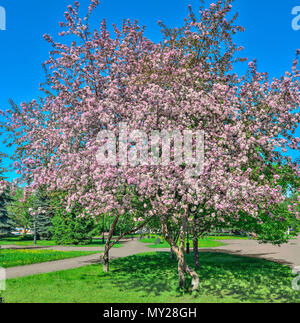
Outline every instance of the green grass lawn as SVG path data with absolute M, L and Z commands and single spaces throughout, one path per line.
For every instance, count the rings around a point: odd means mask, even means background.
M 165 241 L 161 241 L 161 243 L 159 244 L 155 243 L 156 239 L 142 239 L 141 242 L 148 243 L 152 243 L 147 246 L 150 248 L 170 248 L 170 245 Z M 224 245 L 223 243 L 211 240 L 199 240 L 199 245 L 198 243 L 199 248 L 203 248 L 216 247 Z M 190 248 L 193 248 L 193 244 L 191 240 L 190 243 Z
M 57 260 L 78 257 L 93 254 L 96 252 L 76 251 L 64 251 L 42 250 L 31 250 L 27 249 L 13 250 L 4 249 L 0 251 L 0 267 L 6 268 L 11 267 L 31 264 L 44 262 Z
M 9 245 L 26 246 L 30 246 L 34 245 L 34 244 L 33 240 L 23 240 L 19 237 L 9 237 L 4 239 L 0 240 L 0 245 Z M 102 239 L 98 238 L 100 239 L 93 239 L 91 243 L 84 245 L 69 245 L 67 246 L 78 247 L 104 247 L 104 244 L 102 243 Z M 37 241 L 37 246 L 55 246 L 58 244 L 53 241 L 49 240 L 51 241 Z M 123 245 L 119 242 L 114 245 L 114 248 L 117 248 L 122 246 Z
M 158 236 L 151 236 L 151 238 L 144 238 L 139 242 L 148 243 L 149 243 L 148 247 L 151 248 L 170 248 L 170 247 L 169 243 L 165 241 L 162 237 L 160 237 L 161 243 L 159 244 L 156 243 Z M 199 248 L 206 248 L 222 246 L 225 244 L 219 241 L 213 241 L 215 240 L 210 238 L 208 239 L 199 239 L 198 244 Z M 190 248 L 193 248 L 193 243 L 191 239 L 190 242 Z
M 207 239 L 216 240 L 249 240 L 249 238 L 244 236 L 230 235 L 226 235 L 222 236 L 208 236 Z
M 99 265 L 94 265 L 65 271 L 7 280 L 7 290 L 4 294 L 4 302 L 25 303 L 130 303 L 136 302 L 141 303 L 165 303 L 224 302 L 300 302 L 300 291 L 294 291 L 291 286 L 293 276 L 290 268 L 265 260 L 218 253 L 200 253 L 200 260 L 201 267 L 199 271 L 200 279 L 200 291 L 196 295 L 189 292 L 184 292 L 177 289 L 177 262 L 170 259 L 169 253 L 161 253 L 157 252 L 137 255 L 115 260 L 111 264 L 111 273 L 105 274 Z M 192 266 L 192 254 L 186 257 Z
M 34 244 L 33 240 L 23 240 L 19 237 L 5 237 L 7 238 L 0 239 L 0 245 L 10 245 L 25 246 L 29 246 L 34 245 Z M 40 246 L 54 246 L 56 242 L 52 241 L 37 241 L 37 245 Z

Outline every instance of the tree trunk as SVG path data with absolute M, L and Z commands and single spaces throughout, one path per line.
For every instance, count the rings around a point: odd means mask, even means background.
M 183 217 L 180 232 L 180 244 L 179 248 L 169 234 L 167 224 L 167 220 L 166 216 L 161 216 L 162 231 L 166 241 L 170 244 L 172 251 L 176 254 L 178 262 L 179 287 L 185 287 L 185 273 L 189 275 L 192 279 L 192 290 L 194 291 L 199 289 L 199 278 L 198 274 L 189 267 L 186 262 L 184 258 L 184 245 L 185 241 L 186 223 L 187 219 Z
M 25 225 L 23 228 L 23 236 L 22 234 L 24 241 L 26 237 L 27 228 Z
M 180 239 L 179 248 L 177 256 L 178 260 L 178 270 L 179 286 L 180 288 L 184 288 L 185 286 L 185 277 L 184 272 L 185 266 L 184 251 L 185 243 L 186 229 L 185 231 L 186 226 L 185 219 L 182 219 L 182 223 L 180 233 Z
M 109 272 L 109 251 L 105 251 L 103 258 L 103 270 L 105 273 Z
M 190 245 L 189 240 L 186 245 L 186 254 L 190 254 Z
M 119 219 L 119 214 L 115 219 L 110 228 L 110 229 L 105 246 L 105 248 L 103 256 L 103 270 L 104 272 L 108 272 L 109 270 L 109 252 L 112 247 L 126 235 L 133 233 L 141 228 L 149 222 L 152 218 L 153 217 L 149 217 L 146 221 L 135 228 L 125 233 L 124 233 L 113 241 L 112 243 L 111 240 L 114 230 L 117 224 Z
M 184 267 L 184 263 L 185 263 L 184 259 L 184 255 L 180 252 L 178 255 L 178 274 L 179 288 L 184 288 L 185 286 L 185 282 Z
M 119 215 L 117 215 L 114 220 L 110 228 L 110 229 L 105 246 L 105 248 L 103 258 L 103 271 L 107 273 L 109 270 L 109 251 L 111 246 L 110 245 L 111 239 L 113 235 L 113 233 L 117 224 L 119 219 Z
M 194 265 L 195 269 L 199 269 L 200 268 L 199 261 L 199 257 L 198 242 L 198 238 L 197 234 L 195 234 L 193 240 L 193 251 L 194 261 Z
M 198 272 L 193 271 L 186 263 L 185 261 L 185 269 L 184 267 L 185 272 L 192 278 L 191 286 L 192 284 L 192 291 L 196 291 L 199 290 L 199 277 L 197 273 Z
M 37 243 L 37 236 L 36 223 L 36 219 L 34 219 L 34 245 L 38 244 Z
M 197 221 L 197 215 L 195 215 L 194 218 L 194 225 L 193 236 L 193 247 L 194 265 L 195 269 L 199 269 L 200 268 L 199 261 L 199 251 L 198 238 Z
M 171 260 L 174 260 L 175 258 L 175 254 L 172 249 L 171 247 L 170 252 L 170 256 Z

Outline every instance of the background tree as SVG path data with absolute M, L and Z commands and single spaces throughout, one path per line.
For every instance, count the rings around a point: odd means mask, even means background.
M 3 174 L 6 172 L 6 169 L 2 167 L 2 157 L 0 157 L 0 210 L 0 238 L 9 235 L 13 228 L 13 224 L 14 224 L 12 220 L 9 216 L 7 208 L 9 203 L 11 203 L 12 199 L 11 196 L 11 192 L 9 183 L 5 181 L 5 178 Z
M 53 236 L 53 240 L 60 245 L 70 245 L 87 244 L 91 242 L 94 233 L 95 225 L 95 220 L 86 213 L 83 217 L 82 214 L 84 213 L 79 203 L 76 204 L 71 210 L 67 211 L 63 202 L 64 198 L 67 193 L 62 191 L 55 191 L 50 194 L 51 207 L 50 208 L 53 215 L 52 222 L 52 226 L 50 229 Z
M 122 176 L 112 168 L 100 167 L 95 158 L 95 147 L 97 134 L 104 129 L 108 129 L 111 116 L 117 119 L 121 117 L 114 108 L 115 104 L 123 103 L 130 104 L 125 96 L 127 81 L 125 75 L 131 75 L 138 67 L 138 61 L 155 45 L 144 37 L 144 30 L 136 22 L 124 21 L 121 30 L 114 26 L 114 36 L 110 37 L 105 20 L 101 24 L 100 30 L 90 31 L 89 18 L 93 9 L 98 5 L 99 1 L 93 0 L 86 16 L 82 19 L 79 15 L 79 3 L 75 2 L 74 6 L 69 6 L 65 16 L 65 22 L 60 24 L 63 29 L 59 36 L 68 36 L 71 41 L 68 46 L 61 46 L 61 42 L 55 42 L 51 36 L 45 34 L 45 38 L 53 48 L 49 59 L 44 65 L 46 73 L 46 81 L 42 88 L 44 96 L 27 104 L 23 103 L 21 108 L 13 104 L 10 116 L 4 126 L 11 141 L 9 145 L 13 144 L 18 147 L 13 158 L 19 162 L 15 164 L 17 171 L 21 173 L 24 181 L 30 183 L 31 190 L 35 190 L 42 186 L 46 186 L 49 191 L 61 190 L 67 192 L 64 202 L 68 213 L 77 201 L 91 217 L 101 217 L 101 214 L 107 214 L 114 218 L 113 225 L 108 236 L 108 243 L 106 255 L 109 249 L 109 243 L 116 224 L 125 212 L 130 199 L 127 195 L 122 197 L 122 192 L 128 192 Z M 105 175 L 113 171 L 115 178 L 113 191 L 105 189 Z M 43 168 L 45 173 L 36 176 Z M 37 145 L 31 151 L 33 142 Z M 87 131 L 82 131 L 82 125 Z M 56 117 L 62 118 L 59 122 Z
M 92 242 L 93 232 L 95 225 L 94 221 L 89 217 L 78 217 L 79 211 L 77 213 L 75 209 L 71 211 L 73 212 L 67 213 L 65 210 L 61 209 L 56 212 L 52 220 L 53 226 L 51 229 L 53 235 L 53 239 L 57 244 L 62 245 L 84 245 L 88 244 Z
M 53 212 L 51 208 L 51 202 L 46 190 L 44 187 L 40 187 L 35 193 L 34 207 L 35 215 L 35 219 L 34 219 L 36 227 L 37 239 L 42 240 L 51 240 L 52 236 L 51 228 L 53 224 L 52 223 L 51 219 L 53 216 Z
M 24 228 L 23 229 L 23 239 L 26 235 L 26 233 L 28 229 L 32 227 L 32 216 L 30 210 L 31 209 L 33 208 L 34 196 L 28 197 L 25 201 L 24 196 L 24 189 L 19 187 L 15 189 L 14 193 L 12 193 L 12 200 L 7 207 L 8 213 L 10 217 L 10 219 L 11 217 L 16 225 L 16 226 Z
M 10 191 L 6 186 L 2 192 L 2 194 L 0 191 L 0 238 L 3 237 L 8 236 L 11 232 L 13 230 L 13 226 L 14 224 L 11 218 L 9 217 L 7 209 L 7 205 L 11 202 Z

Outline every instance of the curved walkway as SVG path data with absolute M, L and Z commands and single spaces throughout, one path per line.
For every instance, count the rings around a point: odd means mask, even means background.
M 256 257 L 278 262 L 282 264 L 287 265 L 293 268 L 299 266 L 300 266 L 300 235 L 298 238 L 280 247 L 269 244 L 260 244 L 254 240 L 228 240 L 222 241 L 227 245 L 219 247 L 202 249 L 199 249 L 200 252 L 222 252 L 245 256 Z M 9 268 L 6 270 L 7 278 L 15 278 L 56 271 L 71 269 L 98 263 L 101 261 L 101 254 L 94 254 L 92 255 L 48 262 Z M 167 252 L 170 250 L 165 248 L 150 249 L 147 245 L 136 240 L 132 240 L 125 242 L 121 248 L 112 248 L 110 252 L 110 259 L 125 257 L 141 253 L 158 251 L 161 252 Z M 105 248 L 95 247 L 47 247 L 47 249 L 66 251 L 74 250 L 97 251 L 103 251 Z
M 6 278 L 8 279 L 34 275 L 39 274 L 71 269 L 89 265 L 93 263 L 99 262 L 100 258 L 100 253 L 91 255 L 80 257 L 65 259 L 56 261 L 52 261 L 34 264 L 22 266 L 15 267 L 11 267 L 6 269 Z
M 98 263 L 100 263 L 102 258 L 100 254 L 96 254 L 80 257 L 66 259 L 62 260 L 46 262 L 29 265 L 15 267 L 11 267 L 6 269 L 6 279 L 28 276 L 32 275 L 76 268 Z M 110 251 L 110 260 L 122 257 L 126 257 L 132 255 L 146 252 L 161 251 L 167 251 L 168 249 L 151 249 L 147 247 L 147 245 L 136 240 L 124 242 L 124 246 L 117 248 L 112 248 Z M 63 251 L 74 251 L 72 250 L 81 251 L 103 251 L 105 248 L 95 247 L 64 247 L 58 246 L 52 247 L 43 247 L 43 249 Z
M 296 239 L 292 240 L 288 243 L 281 246 L 275 246 L 271 244 L 260 244 L 254 240 L 227 240 L 221 241 L 227 245 L 214 248 L 204 249 L 200 249 L 200 251 L 208 251 L 223 252 L 238 255 L 260 258 L 277 262 L 281 264 L 290 266 L 291 268 L 300 267 L 300 234 Z

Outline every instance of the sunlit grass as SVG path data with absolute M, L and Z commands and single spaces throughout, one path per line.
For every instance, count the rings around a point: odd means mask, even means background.
M 200 290 L 196 295 L 188 291 L 178 290 L 177 261 L 170 259 L 169 253 L 161 253 L 157 252 L 137 255 L 115 260 L 111 264 L 111 271 L 107 275 L 103 272 L 101 266 L 95 265 L 64 271 L 8 280 L 5 296 L 5 302 L 38 303 L 148 303 L 161 303 L 228 302 L 300 302 L 300 292 L 292 289 L 293 276 L 290 268 L 265 260 L 218 253 L 200 253 L 200 267 L 198 271 L 200 278 Z M 193 254 L 187 256 L 189 264 L 193 265 Z
M 33 250 L 28 249 L 12 250 L 4 249 L 0 251 L 0 267 L 8 268 L 10 267 L 26 265 L 44 262 L 64 259 L 78 257 L 93 254 L 96 252 L 76 251 L 64 251 L 42 250 Z
M 6 246 L 4 245 L 28 246 L 33 246 L 35 241 L 31 240 L 22 240 L 22 238 L 18 237 L 9 237 L 4 239 L 0 240 L 0 245 Z M 79 247 L 104 247 L 104 245 L 101 238 L 98 239 L 93 239 L 91 243 L 87 244 L 69 245 L 66 246 Z M 38 240 L 36 245 L 39 246 L 56 246 L 57 244 L 56 242 L 51 240 L 49 241 L 44 241 Z M 119 242 L 114 245 L 114 248 L 117 248 L 122 246 L 123 245 Z
M 148 247 L 151 248 L 170 248 L 170 247 L 169 243 L 164 240 L 161 236 L 153 235 L 149 238 L 144 238 L 140 240 L 141 242 L 145 243 L 149 243 Z M 198 240 L 198 247 L 201 248 L 207 248 L 223 246 L 225 244 L 223 243 L 215 240 L 211 238 L 203 239 L 203 238 Z M 193 241 L 189 239 L 190 247 L 191 248 L 193 248 Z M 160 243 L 158 243 L 158 238 L 160 239 Z M 186 242 L 187 244 L 187 239 Z M 178 244 L 179 246 L 179 241 Z

